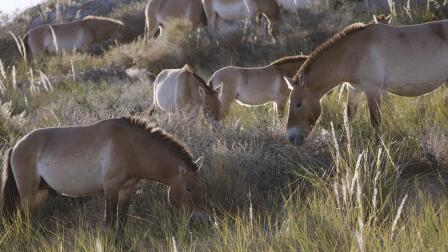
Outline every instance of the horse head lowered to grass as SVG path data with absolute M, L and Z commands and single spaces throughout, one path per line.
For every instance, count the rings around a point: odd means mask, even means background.
M 338 33 L 314 51 L 301 67 L 297 74 L 292 80 L 288 80 L 293 88 L 290 97 L 290 103 L 287 127 L 287 138 L 293 143 L 301 145 L 315 125 L 321 114 L 321 98 L 339 84 L 346 82 L 350 84 L 346 110 L 349 118 L 355 113 L 359 105 L 361 92 L 366 93 L 371 122 L 379 137 L 381 115 L 380 110 L 382 93 L 385 92 L 397 95 L 411 97 L 419 96 L 430 92 L 443 84 L 448 78 L 448 20 L 421 24 L 398 26 L 382 24 L 353 24 Z
M 8 151 L 4 164 L 1 194 L 2 208 L 5 215 L 12 215 L 19 207 L 29 211 L 39 208 L 43 202 L 36 197 L 39 191 L 43 189 L 50 189 L 62 194 L 74 196 L 85 196 L 99 194 L 103 194 L 105 199 L 105 220 L 107 224 L 117 224 L 115 217 L 119 216 L 119 227 L 123 226 L 125 222 L 124 218 L 130 201 L 130 197 L 135 191 L 136 184 L 142 179 L 146 179 L 164 184 L 169 187 L 169 201 L 175 206 L 184 208 L 198 215 L 202 209 L 202 192 L 199 177 L 199 167 L 185 147 L 173 138 L 160 130 L 149 125 L 146 121 L 134 118 L 125 117 L 105 120 L 89 126 L 38 129 L 31 132 L 18 141 L 14 147 Z

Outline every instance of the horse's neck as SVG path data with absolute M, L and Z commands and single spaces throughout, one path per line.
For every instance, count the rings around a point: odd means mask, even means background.
M 306 87 L 311 91 L 321 97 L 325 95 L 335 87 L 344 82 L 343 74 L 340 70 L 336 69 L 328 69 L 335 66 L 325 67 L 314 66 L 313 68 L 314 70 L 307 74 L 305 78 Z
M 293 77 L 297 72 L 300 67 L 303 63 L 303 60 L 293 61 L 282 63 L 277 65 L 273 65 L 282 75 L 287 77 L 289 78 L 293 78 Z
M 189 89 L 189 93 L 190 97 L 194 103 L 194 104 L 199 105 L 202 103 L 202 99 L 199 94 L 199 88 L 201 85 L 198 80 L 197 80 L 193 77 L 190 76 L 188 81 Z
M 181 161 L 175 156 L 171 152 L 166 146 L 160 144 L 159 140 L 156 140 L 139 148 L 142 151 L 139 156 L 141 157 L 138 171 L 139 171 L 141 177 L 148 180 L 168 185 L 170 184 L 172 179 L 178 175 L 179 171 L 179 166 L 181 165 Z M 149 151 L 152 153 L 144 153 Z

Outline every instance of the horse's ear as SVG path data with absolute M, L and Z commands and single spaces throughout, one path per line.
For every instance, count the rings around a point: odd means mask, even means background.
M 201 169 L 201 168 L 203 164 L 203 162 L 204 156 L 199 157 L 195 162 L 194 162 L 198 168 L 198 170 Z
M 203 87 L 199 86 L 199 93 L 202 98 L 205 98 L 206 96 L 206 92 Z
M 186 167 L 181 165 L 180 167 L 179 165 L 179 174 L 183 176 L 183 175 L 187 174 L 187 171 Z
M 287 77 L 283 77 L 288 87 L 288 89 L 293 90 L 293 88 L 294 88 L 292 84 L 293 82 L 293 80 L 292 79 Z

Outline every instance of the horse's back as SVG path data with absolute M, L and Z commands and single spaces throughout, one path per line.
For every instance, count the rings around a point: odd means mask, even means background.
M 352 50 L 350 54 L 356 54 L 352 59 L 352 65 L 356 65 L 355 69 L 350 70 L 354 73 L 354 79 L 361 79 L 371 75 L 366 79 L 372 82 L 381 82 L 385 91 L 406 96 L 414 96 L 426 93 L 441 85 L 448 77 L 448 34 L 448 21 L 435 22 L 416 25 L 398 26 L 393 26 L 381 24 L 372 24 L 357 36 L 351 40 L 358 45 L 350 44 L 350 39 L 345 47 L 350 47 Z

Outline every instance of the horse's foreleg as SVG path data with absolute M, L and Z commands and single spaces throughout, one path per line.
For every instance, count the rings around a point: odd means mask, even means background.
M 110 190 L 105 190 L 104 194 L 105 198 L 105 203 L 104 220 L 105 224 L 110 227 L 110 226 L 114 226 L 115 228 L 116 223 L 117 213 L 118 197 L 119 195 L 118 190 L 114 189 L 108 189 Z
M 358 90 L 347 84 L 345 84 L 347 88 L 347 99 L 346 110 L 346 114 L 349 120 L 353 119 L 358 109 L 361 102 L 362 96 L 362 92 L 361 92 Z
M 380 136 L 381 116 L 381 92 L 374 92 L 376 93 L 371 93 L 367 94 L 367 97 L 369 109 L 371 123 L 375 130 L 377 141 L 378 142 Z
M 134 187 L 135 186 L 131 186 L 120 190 L 118 200 L 118 221 L 119 229 L 124 229 L 127 219 L 127 214 L 130 203 L 131 197 L 134 193 L 135 192 Z

